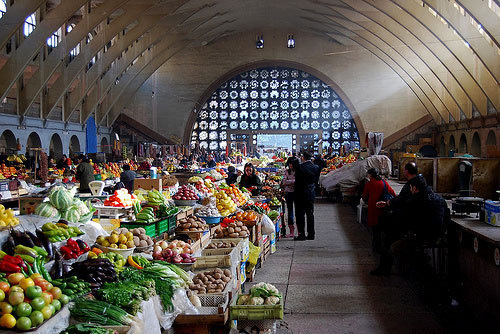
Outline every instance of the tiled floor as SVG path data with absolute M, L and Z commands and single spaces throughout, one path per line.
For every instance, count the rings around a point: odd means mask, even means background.
M 263 281 L 274 284 L 283 293 L 285 300 L 285 316 L 279 327 L 278 333 L 442 333 L 446 331 L 404 278 L 397 275 L 386 277 L 373 277 L 368 273 L 377 265 L 377 259 L 371 251 L 371 237 L 366 229 L 355 222 L 354 211 L 348 206 L 318 201 L 315 206 L 316 228 L 316 240 L 295 242 L 289 239 L 283 239 L 277 242 L 277 252 L 269 257 L 256 274 L 256 282 Z

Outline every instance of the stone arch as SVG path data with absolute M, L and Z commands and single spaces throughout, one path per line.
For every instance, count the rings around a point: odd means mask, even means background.
M 460 137 L 458 149 L 459 154 L 460 153 L 468 153 L 468 146 L 467 139 L 465 133 L 462 133 Z
M 32 132 L 28 137 L 26 145 L 26 150 L 28 151 L 29 148 L 41 148 L 42 146 L 41 140 L 39 135 L 35 132 Z
M 456 144 L 455 140 L 454 135 L 450 135 L 448 143 L 448 147 L 451 152 L 452 149 L 455 153 L 456 151 Z
M 17 146 L 17 141 L 15 136 L 13 132 L 9 130 L 5 130 L 0 137 L 0 150 L 5 153 L 8 154 L 14 153 L 15 150 L 16 152 Z
M 76 153 L 81 152 L 81 149 L 80 142 L 77 136 L 75 135 L 74 135 L 70 138 L 69 151 L 70 157 L 74 156 Z
M 440 156 L 447 156 L 446 147 L 446 145 L 445 140 L 443 135 L 440 140 L 439 152 Z
M 49 156 L 53 157 L 56 161 L 60 159 L 62 157 L 63 153 L 63 146 L 61 138 L 57 133 L 54 133 L 51 138 L 49 146 Z
M 480 157 L 481 157 L 481 141 L 478 132 L 475 132 L 473 135 L 471 144 L 470 148 L 470 152 L 473 156 Z
M 489 146 L 496 146 L 497 144 L 495 132 L 492 130 L 491 129 L 488 133 L 486 141 L 486 145 Z
M 101 139 L 100 146 L 100 151 L 105 153 L 109 153 L 110 152 L 109 147 L 108 141 L 106 137 L 104 137 Z
M 272 60 L 268 59 L 249 63 L 237 67 L 227 72 L 209 85 L 194 105 L 197 112 L 190 113 L 190 115 L 186 125 L 183 141 L 185 145 L 189 146 L 190 142 L 191 133 L 201 107 L 220 86 L 237 75 L 247 71 L 264 67 L 287 67 L 292 68 L 309 73 L 328 85 L 339 97 L 344 103 L 350 112 L 357 129 L 360 140 L 360 145 L 364 145 L 364 140 L 366 133 L 360 118 L 353 104 L 348 97 L 338 85 L 324 73 L 314 68 L 304 64 L 292 61 L 284 60 Z

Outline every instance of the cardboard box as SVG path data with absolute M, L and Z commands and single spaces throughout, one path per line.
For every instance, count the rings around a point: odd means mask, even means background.
M 20 215 L 25 215 L 34 214 L 36 208 L 39 204 L 43 202 L 44 197 L 20 197 L 19 199 L 19 203 Z
M 135 179 L 134 182 L 134 190 L 141 188 L 145 190 L 149 190 L 154 189 L 161 191 L 162 191 L 162 179 Z
M 500 226 L 500 201 L 496 201 L 486 200 L 485 203 L 485 222 L 491 225 L 496 226 Z

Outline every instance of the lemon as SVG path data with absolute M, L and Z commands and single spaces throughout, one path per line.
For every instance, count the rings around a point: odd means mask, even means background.
M 117 247 L 120 249 L 127 249 L 128 248 L 126 244 L 121 244 Z
M 109 248 L 116 248 L 114 249 L 118 248 L 117 244 L 113 243 L 109 245 Z

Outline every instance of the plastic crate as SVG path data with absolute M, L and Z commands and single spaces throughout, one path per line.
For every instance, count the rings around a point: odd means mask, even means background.
M 239 293 L 232 301 L 230 307 L 230 316 L 232 320 L 254 320 L 277 319 L 283 319 L 284 312 L 283 303 L 283 298 L 280 298 L 280 303 L 275 305 L 236 305 L 240 295 Z
M 213 268 L 232 267 L 232 258 L 231 254 L 227 254 L 229 255 L 219 255 L 207 256 L 203 256 L 196 258 L 196 262 L 193 265 L 193 269 L 204 269 Z
M 147 224 L 142 224 L 134 222 L 130 222 L 122 221 L 120 225 L 120 227 L 124 227 L 130 230 L 130 229 L 139 228 L 144 228 L 145 230 L 147 235 L 151 237 L 155 237 L 157 232 L 156 222 L 151 223 Z
M 157 235 L 159 235 L 163 233 L 172 231 L 176 226 L 176 215 L 175 215 L 168 217 L 164 218 L 160 218 L 156 223 L 156 227 L 157 231 L 156 230 Z

